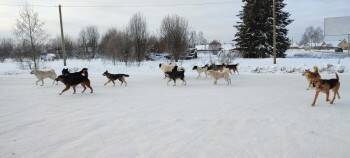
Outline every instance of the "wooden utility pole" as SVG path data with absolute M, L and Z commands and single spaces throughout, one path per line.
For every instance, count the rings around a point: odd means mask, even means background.
M 63 58 L 64 66 L 67 66 L 66 63 L 67 56 L 65 48 L 64 32 L 63 31 L 62 15 L 61 10 L 61 5 L 58 6 L 59 10 L 60 23 L 61 35 L 61 43 L 63 54 Z
M 348 34 L 348 39 L 347 44 L 348 48 L 348 52 L 350 55 L 350 34 Z
M 275 4 L 276 6 L 275 0 L 273 0 L 273 59 L 274 57 L 273 62 L 273 64 L 276 64 L 276 58 L 277 54 L 276 50 L 277 52 L 276 47 L 276 8 Z

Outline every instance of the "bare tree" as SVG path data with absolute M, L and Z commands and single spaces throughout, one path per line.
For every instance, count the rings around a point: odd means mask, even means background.
M 0 61 L 4 61 L 5 59 L 10 57 L 10 56 L 13 52 L 15 48 L 14 42 L 13 39 L 7 38 L 3 38 L 5 39 L 1 39 L 0 44 Z
M 177 15 L 173 15 L 171 16 L 167 16 L 162 20 L 161 25 L 160 31 L 162 40 L 164 40 L 166 44 L 167 50 L 171 53 L 174 60 L 177 61 L 182 54 L 184 53 L 187 48 L 188 44 L 188 23 L 186 19 Z
M 113 63 L 116 64 L 116 60 L 122 61 L 123 62 L 127 65 L 129 61 L 133 60 L 132 59 L 131 57 L 132 49 L 133 45 L 132 40 L 128 32 L 128 28 L 123 31 L 119 31 L 115 28 L 111 28 L 103 35 L 100 46 L 104 55 L 107 57 L 111 57 L 113 59 Z
M 128 26 L 130 36 L 132 40 L 135 53 L 136 61 L 140 64 L 141 61 L 144 60 L 145 54 L 146 53 L 147 41 L 148 34 L 147 30 L 147 26 L 146 21 L 144 17 L 141 13 L 137 13 L 135 14 L 134 14 L 129 23 L 129 28 Z
M 324 32 L 322 28 L 321 27 L 317 27 L 314 31 L 313 36 L 312 35 L 314 43 L 319 43 L 323 42 L 324 38 L 324 33 L 323 35 Z
M 17 20 L 15 27 L 15 34 L 19 39 L 25 43 L 30 43 L 31 51 L 31 56 L 32 60 L 34 63 L 34 68 L 37 68 L 38 57 L 40 49 L 40 47 L 44 42 L 47 36 L 43 28 L 44 24 L 45 23 L 40 20 L 39 21 L 38 13 L 36 12 L 31 8 L 27 5 L 20 11 L 19 16 L 20 16 Z
M 198 39 L 196 31 L 191 31 L 189 35 L 189 47 L 194 48 L 198 43 Z
M 87 26 L 80 31 L 78 41 L 78 43 L 79 47 L 83 50 L 80 50 L 80 53 L 82 53 L 84 58 L 88 58 L 90 59 L 95 57 L 98 52 L 98 43 L 100 36 L 100 35 L 96 26 Z
M 307 45 L 311 47 L 314 45 L 314 47 L 316 47 L 317 43 L 321 43 L 324 39 L 323 31 L 321 27 L 317 27 L 316 29 L 312 26 L 310 26 L 306 28 L 301 40 L 299 43 L 301 45 Z
M 209 48 L 214 54 L 218 52 L 221 48 L 221 43 L 217 40 L 213 40 L 213 41 L 209 43 Z
M 208 43 L 207 39 L 205 38 L 203 33 L 204 32 L 200 31 L 198 33 L 197 39 L 198 37 L 198 44 L 204 45 Z
M 94 58 L 98 52 L 98 43 L 100 36 L 100 35 L 96 26 L 88 26 L 87 28 L 86 26 L 86 30 L 87 44 L 90 49 L 91 49 L 90 58 Z
M 56 36 L 56 37 L 49 40 L 45 46 L 45 48 L 48 53 L 52 53 L 57 55 L 61 57 L 63 56 L 62 44 L 61 43 L 61 38 L 60 36 Z M 65 44 L 66 52 L 68 57 L 72 57 L 73 56 L 74 48 L 74 43 L 72 39 L 67 35 L 65 35 Z
M 89 52 L 88 51 L 88 45 L 87 34 L 85 30 L 86 29 L 82 29 L 79 34 L 78 42 L 78 46 L 81 48 L 79 52 L 83 55 L 81 56 L 85 58 L 87 57 Z

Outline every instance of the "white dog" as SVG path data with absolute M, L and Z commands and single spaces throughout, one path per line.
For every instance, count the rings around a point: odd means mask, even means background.
M 226 81 L 228 85 L 231 84 L 230 74 L 230 70 L 226 68 L 224 68 L 223 71 L 220 71 L 208 70 L 209 77 L 210 75 L 214 80 L 214 84 L 216 85 L 218 80 L 222 78 L 226 80 L 224 81 Z
M 43 82 L 42 83 L 41 86 L 45 85 L 44 84 L 44 81 L 43 80 L 47 78 L 49 78 L 53 80 L 52 86 L 55 82 L 55 80 L 57 76 L 54 70 L 53 69 L 45 71 L 41 70 L 35 70 L 35 69 L 30 72 L 30 73 L 35 75 L 36 76 L 38 80 L 37 79 L 36 84 L 37 86 L 39 81 Z M 58 84 L 57 80 L 56 83 L 57 84 Z

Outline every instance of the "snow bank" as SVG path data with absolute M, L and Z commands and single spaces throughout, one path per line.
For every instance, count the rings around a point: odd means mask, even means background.
M 239 69 L 240 73 L 300 73 L 307 69 L 312 69 L 313 66 L 318 66 L 323 73 L 332 73 L 336 72 L 343 73 L 349 73 L 349 68 L 350 58 L 304 58 L 290 57 L 298 53 L 304 54 L 305 52 L 301 50 L 287 50 L 287 58 L 281 58 L 277 59 L 277 64 L 273 66 L 271 58 L 261 59 L 250 59 L 238 58 L 234 60 L 234 63 L 239 63 Z M 124 63 L 118 62 L 114 65 L 111 61 L 99 59 L 90 60 L 69 59 L 67 62 L 69 68 L 76 70 L 86 67 L 89 69 L 89 73 L 98 75 L 102 74 L 106 69 L 113 73 L 145 74 L 159 73 L 160 72 L 158 67 L 159 63 L 170 62 L 166 60 L 150 61 L 142 62 L 139 67 L 137 63 L 130 63 L 126 66 Z M 196 73 L 192 71 L 192 67 L 196 65 L 203 65 L 214 62 L 219 64 L 217 56 L 206 53 L 199 53 L 197 59 L 180 61 L 177 64 L 186 68 L 186 74 Z M 0 63 L 0 75 L 24 74 L 29 73 L 29 69 L 20 69 L 26 67 L 17 62 L 7 60 L 3 63 Z M 62 64 L 62 60 L 58 60 L 54 61 L 41 62 L 40 67 L 46 69 L 51 68 L 60 73 L 63 67 Z

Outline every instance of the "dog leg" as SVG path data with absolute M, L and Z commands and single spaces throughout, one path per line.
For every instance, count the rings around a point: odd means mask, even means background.
M 310 81 L 308 87 L 306 90 L 310 90 L 312 83 Z
M 126 88 L 127 84 L 127 83 L 124 77 L 122 79 Z
M 93 93 L 93 89 L 90 84 L 90 81 L 88 79 L 85 83 L 86 86 L 90 89 L 90 93 Z
M 120 86 L 122 86 L 124 82 L 123 81 L 120 77 L 118 80 L 120 81 Z
M 171 82 L 171 81 L 170 77 L 167 83 L 168 87 L 169 86 L 169 82 Z
M 112 81 L 110 80 L 109 80 L 103 85 L 105 86 L 110 82 Z
M 111 80 L 113 84 L 114 87 L 115 85 L 115 81 L 113 80 Z
M 69 85 L 66 85 L 65 89 L 63 89 L 59 95 L 63 95 L 61 94 L 66 91 L 71 87 Z
M 173 79 L 174 83 L 173 87 L 174 86 L 176 86 L 176 79 Z
M 81 83 L 82 88 L 83 86 L 83 91 L 80 93 L 84 93 L 86 89 L 86 87 L 84 83 Z
M 339 94 L 339 91 L 337 89 L 336 93 L 338 97 L 339 100 L 341 98 Z
M 40 79 L 36 81 L 36 85 L 38 85 L 38 83 L 40 80 Z
M 327 91 L 326 94 L 326 102 L 330 101 L 329 98 L 329 91 Z
M 187 85 L 187 83 L 185 79 L 183 77 L 182 82 L 183 80 L 183 85 Z
M 334 95 L 332 101 L 331 100 L 330 104 L 333 104 L 335 100 L 337 92 L 335 91 L 334 90 Z
M 41 82 L 42 82 L 41 86 L 45 85 L 44 84 L 44 81 L 43 80 L 45 79 L 42 79 Z
M 313 106 L 315 106 L 316 101 L 320 92 L 321 91 L 316 91 L 312 105 Z
M 73 94 L 77 93 L 76 92 L 76 85 L 71 87 L 73 88 Z

